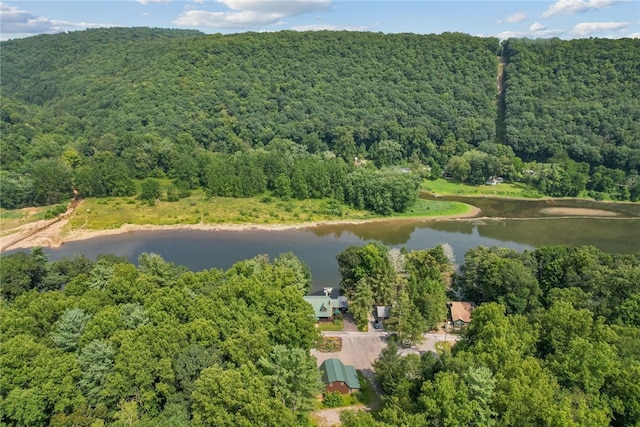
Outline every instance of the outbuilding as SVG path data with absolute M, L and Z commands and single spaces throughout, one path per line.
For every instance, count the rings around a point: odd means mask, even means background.
M 355 369 L 353 366 L 344 364 L 337 358 L 326 359 L 321 365 L 320 369 L 322 373 L 321 379 L 325 385 L 325 390 L 329 392 L 339 392 L 342 394 L 348 394 L 360 390 L 361 386 Z

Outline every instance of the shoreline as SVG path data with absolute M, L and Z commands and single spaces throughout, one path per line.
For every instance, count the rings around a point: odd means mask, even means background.
M 0 237 L 0 253 L 16 249 L 26 249 L 38 247 L 58 248 L 66 243 L 110 236 L 141 232 L 170 231 L 232 231 L 236 232 L 265 231 L 280 231 L 300 229 L 308 229 L 330 225 L 354 225 L 375 223 L 461 221 L 481 222 L 498 221 L 507 219 L 514 220 L 580 218 L 626 219 L 615 212 L 595 209 L 573 208 L 545 208 L 540 212 L 550 216 L 530 218 L 507 218 L 480 216 L 482 210 L 475 206 L 467 204 L 469 211 L 464 213 L 438 216 L 424 216 L 377 218 L 354 220 L 334 219 L 297 223 L 263 224 L 254 223 L 186 224 L 157 225 L 147 224 L 123 224 L 120 228 L 95 230 L 85 229 L 76 229 L 65 233 L 64 228 L 68 223 L 72 212 L 68 212 L 55 219 L 38 221 L 15 228 L 13 233 Z M 1 230 L 7 232 L 13 230 Z
M 398 217 L 355 220 L 328 220 L 283 224 L 256 224 L 252 223 L 240 224 L 229 223 L 215 224 L 175 224 L 171 225 L 131 224 L 124 224 L 116 229 L 104 229 L 100 230 L 78 229 L 63 234 L 63 228 L 68 222 L 69 216 L 48 221 L 40 221 L 19 227 L 17 232 L 0 238 L 0 253 L 10 250 L 32 248 L 37 246 L 55 248 L 59 247 L 65 243 L 109 236 L 148 231 L 194 230 L 199 231 L 251 231 L 255 230 L 268 231 L 279 231 L 309 228 L 327 225 L 352 224 L 362 224 L 378 222 L 421 221 L 460 220 L 478 219 L 481 209 L 468 204 L 470 211 L 460 214 L 433 216 Z

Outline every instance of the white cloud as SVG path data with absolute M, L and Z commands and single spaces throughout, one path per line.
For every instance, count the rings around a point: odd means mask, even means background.
M 325 24 L 316 24 L 312 25 L 308 25 L 294 26 L 290 30 L 299 31 L 321 31 L 325 30 L 332 31 L 360 31 L 360 32 L 370 30 L 365 26 L 340 26 Z
M 332 0 L 215 0 L 232 10 L 227 12 L 211 12 L 203 10 L 187 10 L 172 23 L 180 26 L 218 28 L 248 28 L 282 23 L 283 18 L 296 16 L 328 9 L 332 5 Z
M 640 38 L 640 32 L 636 32 L 638 33 L 633 33 L 627 36 L 629 38 Z
M 519 12 L 521 13 L 516 13 L 509 16 L 503 21 L 504 20 L 500 20 L 497 22 L 501 23 L 503 22 L 512 23 L 520 23 L 528 19 L 528 17 L 526 13 Z
M 136 0 L 137 2 L 142 4 L 144 5 L 152 3 L 168 3 L 172 0 Z
M 517 38 L 526 37 L 526 32 L 512 31 L 504 31 L 499 33 L 495 36 L 497 37 L 501 40 L 505 40 L 511 38 Z
M 531 25 L 527 31 L 503 31 L 496 36 L 502 40 L 509 38 L 541 38 L 554 37 L 559 36 L 565 33 L 565 31 L 561 29 L 547 29 L 547 27 L 540 23 L 536 22 Z
M 29 35 L 45 33 L 54 33 L 69 30 L 115 26 L 111 24 L 101 23 L 75 22 L 49 19 L 45 17 L 35 15 L 34 13 L 0 2 L 0 26 L 4 40 L 6 34 L 17 35 Z
M 546 29 L 546 26 L 540 23 L 536 22 L 532 24 L 529 29 L 530 32 L 538 32 Z
M 586 37 L 596 33 L 615 30 L 623 29 L 629 26 L 629 22 L 587 22 L 583 23 L 580 23 L 575 26 L 572 31 L 572 35 L 579 37 Z
M 543 17 L 548 18 L 555 15 L 562 14 L 567 14 L 571 15 L 593 9 L 601 9 L 606 8 L 624 0 L 557 0 L 543 13 Z

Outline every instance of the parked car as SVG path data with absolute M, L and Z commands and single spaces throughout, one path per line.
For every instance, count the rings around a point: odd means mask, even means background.
M 406 349 L 411 348 L 413 344 L 412 340 L 407 339 L 403 339 L 400 343 L 400 347 Z

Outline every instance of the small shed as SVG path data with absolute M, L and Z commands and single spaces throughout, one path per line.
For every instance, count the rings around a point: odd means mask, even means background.
M 392 306 L 375 306 L 376 314 L 376 320 L 381 321 L 388 319 L 390 317 L 391 307 Z
M 361 387 L 357 375 L 355 368 L 353 366 L 344 364 L 337 358 L 326 359 L 320 366 L 320 369 L 322 373 L 321 379 L 325 385 L 325 390 L 329 392 L 339 392 L 343 394 L 348 394 L 360 390 Z

